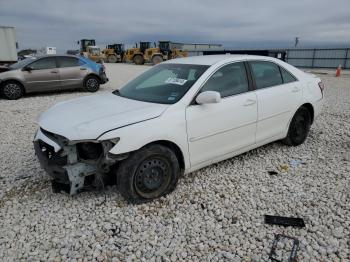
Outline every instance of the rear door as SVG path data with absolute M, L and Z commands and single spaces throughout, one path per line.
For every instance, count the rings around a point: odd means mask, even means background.
M 66 89 L 82 87 L 83 80 L 86 75 L 88 70 L 87 67 L 83 67 L 83 62 L 79 59 L 75 57 L 61 56 L 57 58 L 59 68 L 61 87 L 62 89 Z
M 274 137 L 279 138 L 285 131 L 291 118 L 302 98 L 302 90 L 300 82 L 289 72 L 275 63 L 267 61 L 250 61 L 249 63 L 255 83 L 258 102 L 258 118 L 256 139 L 257 143 L 267 141 Z
M 27 90 L 30 92 L 37 91 L 43 91 L 56 90 L 60 88 L 60 77 L 55 57 L 45 57 L 39 59 L 32 63 L 27 66 L 32 68 L 30 71 L 23 71 L 23 75 L 25 80 Z

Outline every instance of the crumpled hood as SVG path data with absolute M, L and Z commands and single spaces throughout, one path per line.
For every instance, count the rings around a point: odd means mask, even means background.
M 39 121 L 40 127 L 47 131 L 63 136 L 70 140 L 81 140 L 96 139 L 105 132 L 125 126 L 157 117 L 163 113 L 169 105 L 143 102 L 129 99 L 118 96 L 111 93 L 104 93 L 106 94 L 88 96 L 59 103 L 52 107 L 41 115 Z

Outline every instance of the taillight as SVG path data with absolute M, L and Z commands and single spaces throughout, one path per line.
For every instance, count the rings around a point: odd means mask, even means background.
M 323 98 L 324 86 L 323 82 L 319 82 L 318 85 L 320 89 L 322 94 L 322 98 Z

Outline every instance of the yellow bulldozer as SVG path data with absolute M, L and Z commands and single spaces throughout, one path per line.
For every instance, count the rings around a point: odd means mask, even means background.
M 132 62 L 139 65 L 147 63 L 157 64 L 166 60 L 183 57 L 187 57 L 188 53 L 172 45 L 171 41 L 159 41 L 158 48 L 155 43 L 153 48 L 150 42 L 140 42 L 140 45 L 133 48 L 127 50 L 125 54 L 125 62 Z
M 172 45 L 173 44 L 169 41 L 159 41 L 158 43 L 158 47 L 150 48 L 145 51 L 144 58 L 145 62 L 156 64 L 163 62 L 163 61 L 172 59 L 177 58 L 186 57 L 188 56 L 188 52 L 182 50 Z
M 118 61 L 118 56 L 115 52 L 115 50 L 111 48 L 107 48 L 103 50 L 101 50 L 97 45 L 96 47 L 95 40 L 93 39 L 83 39 L 77 42 L 80 44 L 80 54 L 96 62 L 105 62 L 114 63 Z
M 140 42 L 138 47 L 137 42 L 134 47 L 126 50 L 124 58 L 125 63 L 126 62 L 130 62 L 140 65 L 145 63 L 144 58 L 144 54 L 146 50 L 150 48 L 151 43 L 149 42 Z

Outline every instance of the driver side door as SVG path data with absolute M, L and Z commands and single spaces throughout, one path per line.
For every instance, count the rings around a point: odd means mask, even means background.
M 220 93 L 222 100 L 218 103 L 198 105 L 194 103 L 188 106 L 186 110 L 187 131 L 190 156 L 191 166 L 196 166 L 214 162 L 219 158 L 225 158 L 225 156 L 251 145 L 255 143 L 255 138 L 257 115 L 257 98 L 248 79 L 245 62 L 237 62 L 225 65 L 217 70 L 206 82 L 202 87 L 200 92 L 209 91 L 216 91 Z

